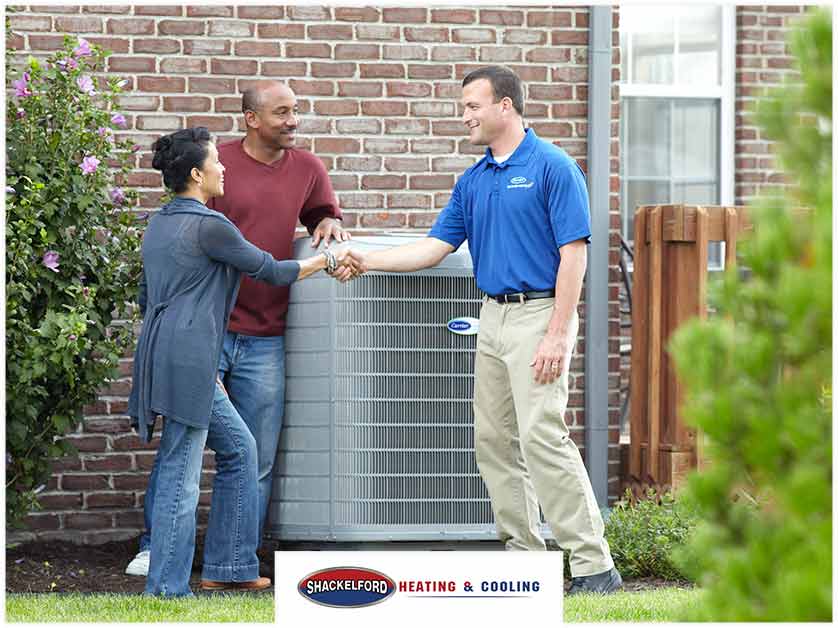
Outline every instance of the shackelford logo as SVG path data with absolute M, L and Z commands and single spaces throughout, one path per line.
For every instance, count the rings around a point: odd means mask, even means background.
M 342 608 L 357 608 L 380 603 L 394 594 L 396 590 L 395 582 L 387 576 L 377 571 L 360 567 L 333 567 L 314 572 L 301 580 L 298 585 L 298 590 L 301 595 L 310 601 L 321 605 Z

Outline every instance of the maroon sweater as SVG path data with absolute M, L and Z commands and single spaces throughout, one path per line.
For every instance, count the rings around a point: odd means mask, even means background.
M 226 167 L 224 196 L 211 199 L 208 206 L 226 215 L 241 231 L 246 239 L 262 249 L 270 252 L 278 261 L 292 257 L 294 235 L 298 219 L 311 233 L 323 217 L 342 217 L 324 164 L 310 152 L 299 149 L 287 149 L 279 160 L 270 164 L 264 164 L 252 158 L 244 151 L 241 139 L 218 145 L 220 161 Z M 272 286 L 245 276 L 242 281 L 236 305 L 231 315 L 228 329 L 233 332 L 256 336 L 278 336 L 284 334 L 288 304 L 289 288 Z

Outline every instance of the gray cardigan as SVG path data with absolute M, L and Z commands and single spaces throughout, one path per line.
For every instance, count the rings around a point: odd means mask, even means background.
M 144 319 L 134 359 L 132 388 L 129 403 L 129 414 L 142 439 L 151 440 L 156 414 L 188 425 L 206 429 L 209 424 L 220 354 L 229 317 L 235 303 L 242 272 L 255 279 L 279 286 L 288 285 L 297 279 L 300 267 L 297 261 L 277 261 L 271 255 L 248 242 L 230 220 L 196 200 L 177 197 L 152 217 L 144 234 L 142 246 L 143 268 L 138 300 Z

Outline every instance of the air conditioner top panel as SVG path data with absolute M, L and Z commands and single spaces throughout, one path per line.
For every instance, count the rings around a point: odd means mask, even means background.
M 377 236 L 354 235 L 350 241 L 337 244 L 333 242 L 331 246 L 332 250 L 339 251 L 345 248 L 351 248 L 366 252 L 380 250 L 411 243 L 424 239 L 426 235 L 402 234 L 390 234 Z M 463 243 L 457 250 L 444 258 L 435 268 L 424 271 L 419 271 L 415 274 L 437 274 L 441 271 L 456 274 L 472 274 L 472 261 L 467 243 Z M 294 243 L 294 260 L 306 259 L 318 253 L 322 247 L 322 243 L 318 249 L 312 248 L 310 237 L 298 238 Z

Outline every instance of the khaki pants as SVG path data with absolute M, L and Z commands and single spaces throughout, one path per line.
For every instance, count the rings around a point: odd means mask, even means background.
M 554 299 L 548 298 L 502 305 L 486 298 L 481 310 L 475 369 L 475 446 L 477 463 L 489 493 L 499 536 L 509 550 L 545 550 L 545 544 L 539 533 L 539 501 L 559 546 L 570 554 L 571 573 L 575 577 L 597 574 L 611 569 L 613 564 L 608 545 L 603 536 L 603 522 L 582 459 L 563 418 L 568 399 L 569 355 L 562 367 L 561 377 L 551 384 L 536 384 L 530 363 L 546 331 L 552 314 Z M 570 332 L 573 346 L 578 332 L 579 318 L 574 314 Z

